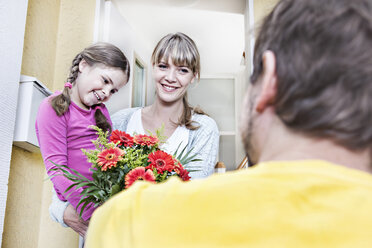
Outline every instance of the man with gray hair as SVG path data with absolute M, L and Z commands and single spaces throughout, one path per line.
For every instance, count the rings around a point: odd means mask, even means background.
M 254 165 L 249 169 L 213 176 L 207 179 L 185 183 L 172 179 L 162 184 L 137 183 L 133 187 L 110 200 L 96 211 L 88 229 L 88 247 L 194 247 L 212 248 L 224 247 L 372 247 L 372 177 L 371 173 L 372 117 L 372 0 L 281 0 L 264 20 L 256 41 L 254 57 L 254 69 L 244 104 L 241 123 L 243 140 L 247 154 Z

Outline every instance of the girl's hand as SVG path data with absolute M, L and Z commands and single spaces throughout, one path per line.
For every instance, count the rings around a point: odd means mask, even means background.
M 89 224 L 89 221 L 84 221 L 83 219 L 79 218 L 79 215 L 71 204 L 69 204 L 66 208 L 66 209 L 63 217 L 65 225 L 66 224 L 70 227 L 81 236 L 84 238 Z

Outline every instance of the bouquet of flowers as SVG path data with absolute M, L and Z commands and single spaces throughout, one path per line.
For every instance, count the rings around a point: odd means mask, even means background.
M 185 152 L 185 147 L 176 157 L 169 154 L 160 149 L 159 146 L 162 142 L 161 130 L 157 131 L 157 135 L 136 135 L 132 136 L 122 131 L 114 130 L 108 140 L 108 132 L 104 132 L 96 126 L 91 127 L 97 131 L 98 136 L 97 140 L 92 141 L 97 149 L 89 150 L 82 149 L 83 153 L 87 156 L 88 160 L 92 165 L 91 171 L 93 180 L 88 179 L 75 170 L 63 165 L 53 164 L 57 167 L 51 170 L 63 172 L 61 174 L 73 182 L 65 191 L 66 193 L 74 188 L 83 188 L 78 206 L 82 205 L 80 213 L 80 217 L 89 203 L 94 203 L 95 208 L 102 204 L 115 194 L 130 187 L 136 180 L 142 180 L 157 183 L 161 182 L 172 176 L 178 176 L 184 181 L 190 180 L 189 173 L 183 165 L 195 161 L 201 161 L 193 156 L 189 156 L 191 151 Z M 176 152 L 177 155 L 179 149 Z

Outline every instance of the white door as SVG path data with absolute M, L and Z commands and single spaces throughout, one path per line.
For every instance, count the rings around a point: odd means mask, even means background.
M 202 77 L 199 83 L 196 83 L 195 86 L 191 86 L 188 91 L 190 104 L 193 106 L 200 106 L 209 116 L 215 120 L 218 126 L 220 133 L 219 155 L 218 160 L 224 162 L 228 170 L 234 170 L 244 157 L 242 146 L 238 129 L 238 110 L 240 106 L 240 102 L 242 93 L 235 77 Z

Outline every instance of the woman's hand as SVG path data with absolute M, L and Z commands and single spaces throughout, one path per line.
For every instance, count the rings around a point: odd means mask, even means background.
M 79 215 L 71 204 L 69 204 L 66 208 L 64 212 L 64 217 L 63 215 L 64 223 L 66 224 L 70 227 L 81 236 L 84 238 L 89 224 L 89 221 L 84 221 L 83 219 L 79 218 Z

